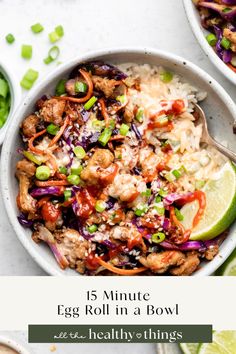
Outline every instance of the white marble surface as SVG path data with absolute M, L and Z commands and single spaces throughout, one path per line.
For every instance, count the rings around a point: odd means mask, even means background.
M 62 24 L 65 29 L 65 35 L 59 44 L 61 51 L 60 60 L 64 62 L 73 56 L 81 54 L 88 50 L 99 49 L 106 47 L 131 46 L 153 47 L 167 50 L 180 55 L 194 62 L 218 80 L 235 100 L 235 88 L 220 74 L 216 70 L 205 56 L 192 34 L 185 15 L 181 0 L 121 0 L 117 1 L 105 0 L 43 0 L 39 1 L 25 0 L 0 0 L 0 57 L 14 70 L 19 82 L 27 68 L 31 67 L 40 70 L 40 79 L 54 68 L 55 64 L 47 66 L 42 63 L 42 59 L 46 57 L 49 47 L 47 33 L 53 30 L 55 25 Z M 2 199 L 0 197 L 0 275 L 45 275 L 42 271 L 21 246 L 8 222 Z M 80 346 L 71 344 L 66 346 L 58 345 L 56 353 L 106 353 L 126 354 L 130 353 L 140 353 L 150 354 L 155 352 L 155 346 L 150 344 L 91 345 L 85 344 Z M 28 62 L 20 58 L 20 45 L 24 44 L 33 43 L 34 52 L 32 60 Z M 38 35 L 33 35 L 28 27 L 36 22 L 40 22 L 45 26 L 45 31 Z M 50 353 L 50 344 L 43 345 L 31 345 L 32 350 L 37 354 Z M 5 43 L 4 36 L 10 32 L 16 36 L 16 42 L 11 46 Z M 22 338 L 25 342 L 27 336 L 23 333 L 17 333 Z
M 51 32 L 57 24 L 63 24 L 65 31 L 65 36 L 58 44 L 61 50 L 60 61 L 64 62 L 69 59 L 90 50 L 107 47 L 128 46 L 138 46 L 159 48 L 176 53 L 194 62 L 213 76 L 221 83 L 234 99 L 236 99 L 235 87 L 215 69 L 200 48 L 191 31 L 185 15 L 181 0 L 119 0 L 119 2 L 108 0 L 43 0 L 39 1 L 23 0 L 0 0 L 0 57 L 15 73 L 19 82 L 25 71 L 30 67 L 39 70 L 41 80 L 56 64 L 45 65 L 41 60 L 46 57 L 49 47 L 47 33 Z M 25 251 L 17 239 L 7 219 L 2 201 L 0 197 L 0 275 L 41 275 L 45 274 Z M 33 59 L 29 62 L 20 57 L 20 48 L 22 43 L 33 45 Z M 45 31 L 37 35 L 31 34 L 30 25 L 40 21 L 45 26 Z M 10 32 L 16 36 L 16 42 L 12 45 L 8 45 L 3 37 Z

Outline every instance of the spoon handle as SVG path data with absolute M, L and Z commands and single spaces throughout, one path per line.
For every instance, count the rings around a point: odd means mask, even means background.
M 235 163 L 236 163 L 236 153 L 235 153 L 218 142 L 212 138 L 212 142 L 215 147 L 223 154 L 229 158 L 229 159 Z

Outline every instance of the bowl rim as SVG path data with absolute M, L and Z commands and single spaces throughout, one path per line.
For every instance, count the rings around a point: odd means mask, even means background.
M 205 53 L 206 55 L 221 74 L 229 80 L 235 85 L 236 85 L 236 73 L 235 73 L 229 68 L 227 66 L 217 55 L 211 47 L 206 40 L 202 27 L 199 24 L 198 19 L 195 13 L 195 6 L 192 0 L 182 0 L 185 11 L 188 21 L 193 33 L 199 44 Z
M 133 47 L 118 47 L 114 48 L 106 48 L 101 50 L 91 51 L 72 59 L 56 68 L 40 81 L 23 100 L 17 110 L 14 114 L 14 118 L 11 122 L 8 129 L 13 131 L 16 125 L 22 120 L 23 115 L 28 103 L 37 99 L 38 92 L 42 89 L 52 80 L 61 75 L 80 62 L 92 60 L 97 57 L 109 55 L 119 55 L 126 54 L 135 55 L 137 54 L 155 57 L 169 60 L 178 65 L 188 67 L 188 69 L 200 77 L 200 79 L 209 85 L 211 81 L 211 86 L 220 98 L 225 102 L 233 118 L 236 119 L 236 107 L 231 98 L 221 85 L 207 73 L 196 65 L 189 61 L 175 54 L 162 50 L 158 50 L 153 48 Z M 18 238 L 29 254 L 40 267 L 47 273 L 51 275 L 62 275 L 58 265 L 54 266 L 46 261 L 31 244 L 27 237 L 25 237 L 25 233 L 22 227 L 19 223 L 15 215 L 11 212 L 12 206 L 9 195 L 8 185 L 10 156 L 8 147 L 12 145 L 12 141 L 11 134 L 7 134 L 2 150 L 1 163 L 1 186 L 3 199 L 10 223 Z M 223 243 L 228 245 L 212 261 L 193 274 L 196 276 L 211 275 L 227 258 L 236 246 L 236 237 L 229 236 Z
M 3 144 L 5 136 L 7 132 L 7 129 L 10 123 L 13 118 L 14 113 L 19 102 L 21 97 L 21 90 L 17 80 L 14 73 L 13 72 L 5 63 L 6 62 L 0 60 L 0 72 L 3 74 L 7 81 L 9 85 L 10 89 L 11 100 L 11 104 L 9 114 L 5 123 L 1 129 L 0 127 L 0 145 Z
M 10 337 L 4 335 L 0 335 L 0 344 L 6 345 L 8 347 L 16 351 L 20 354 L 30 354 L 29 350 L 17 340 Z

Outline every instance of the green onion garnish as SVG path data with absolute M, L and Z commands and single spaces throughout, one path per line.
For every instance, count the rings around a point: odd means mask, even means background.
M 27 60 L 31 59 L 32 55 L 32 46 L 30 45 L 22 45 L 21 50 L 21 54 L 22 58 L 27 59 Z
M 64 195 L 65 201 L 66 201 L 71 198 L 72 193 L 71 190 L 67 189 L 64 191 Z
M 98 200 L 95 205 L 95 210 L 98 212 L 102 212 L 106 209 L 106 205 L 107 206 L 105 202 L 101 200 Z
M 83 168 L 80 164 L 79 162 L 72 164 L 71 169 L 71 174 L 74 175 L 80 175 L 81 171 L 82 173 Z
M 142 196 L 150 197 L 151 195 L 151 189 L 148 189 L 147 187 L 146 191 L 141 193 Z
M 226 13 L 232 11 L 232 8 L 226 7 L 221 11 L 224 13 Z
M 10 34 L 7 34 L 5 38 L 7 42 L 7 43 L 12 44 L 15 40 L 15 36 L 14 38 L 13 34 L 9 33 Z
M 64 35 L 64 29 L 62 25 L 57 25 L 59 26 L 55 27 L 55 31 L 59 37 L 63 37 Z
M 31 28 L 32 32 L 36 34 L 41 32 L 45 29 L 44 28 L 40 23 L 37 23 L 31 26 Z
M 160 243 L 164 241 L 165 239 L 165 234 L 162 232 L 157 232 L 159 233 L 152 234 L 152 242 L 156 243 Z
M 31 88 L 36 80 L 37 80 L 38 76 L 38 72 L 32 69 L 29 69 L 25 74 L 22 79 L 20 83 L 20 84 L 23 88 L 27 90 L 31 89 Z
M 108 128 L 105 128 L 102 132 L 98 139 L 98 140 L 102 146 L 105 146 L 108 142 L 112 134 L 112 130 Z
M 58 83 L 55 90 L 57 96 L 59 96 L 66 93 L 65 87 L 66 79 L 61 79 Z
M 182 175 L 181 171 L 176 169 L 172 171 L 172 173 L 176 179 L 179 179 Z
M 57 59 L 60 53 L 59 47 L 58 46 L 54 46 L 49 50 L 48 55 L 48 57 L 44 59 L 44 63 L 47 64 L 49 64 Z
M 59 166 L 59 172 L 62 174 L 67 174 L 67 168 L 65 166 L 61 166 L 60 168 Z
M 163 216 L 165 213 L 165 208 L 162 206 L 157 205 L 154 207 L 157 212 L 159 216 Z
M 220 43 L 222 47 L 226 49 L 226 50 L 230 48 L 231 44 L 231 41 L 224 37 L 223 37 Z
M 39 158 L 32 153 L 28 151 L 23 151 L 23 155 L 30 161 L 34 162 L 35 164 L 40 165 L 42 164 L 42 161 L 39 159 L 41 158 Z
M 167 83 L 171 82 L 173 78 L 173 74 L 171 72 L 165 71 L 161 73 L 160 72 L 160 77 L 161 81 L 164 81 L 162 82 Z
M 121 134 L 119 135 L 126 136 L 129 130 L 129 126 L 126 124 L 122 123 L 120 129 L 119 133 Z
M 180 209 L 175 208 L 174 211 L 175 209 L 175 214 L 177 218 L 179 221 L 183 221 L 184 217 L 180 211 L 178 210 Z
M 83 82 L 79 81 L 78 81 L 76 82 L 75 83 L 75 91 L 79 93 L 85 93 L 87 90 L 87 84 Z
M 215 46 L 217 42 L 217 38 L 215 34 L 211 33 L 207 35 L 206 38 L 207 42 L 212 46 Z
M 35 175 L 37 179 L 43 181 L 48 180 L 49 176 L 50 178 L 51 171 L 50 173 L 50 168 L 48 166 L 45 165 L 37 167 Z
M 195 189 L 198 190 L 204 187 L 204 186 L 206 182 L 202 180 L 196 180 L 195 183 Z
M 81 146 L 75 146 L 73 150 L 75 155 L 76 155 L 77 158 L 82 159 L 86 156 L 86 153 L 83 147 Z
M 68 182 L 73 185 L 77 185 L 80 184 L 80 177 L 78 175 L 72 174 L 68 176 L 67 179 Z
M 157 203 L 161 202 L 161 196 L 157 196 L 155 199 L 155 203 Z
M 141 216 L 145 214 L 148 210 L 148 206 L 147 205 L 143 205 L 141 206 L 135 210 L 135 215 L 137 216 Z
M 56 135 L 60 129 L 57 125 L 51 124 L 49 125 L 48 125 L 47 129 L 46 129 L 48 133 L 52 135 Z
M 50 42 L 53 43 L 57 42 L 61 37 L 54 31 L 50 33 L 49 33 L 48 37 L 49 35 L 49 38 Z
M 135 117 L 138 122 L 142 123 L 143 121 L 144 112 L 143 108 L 139 108 L 137 111 L 136 116 Z
M 166 124 L 167 122 L 168 124 L 169 118 L 168 120 L 168 116 L 161 116 L 157 118 L 157 122 L 161 124 L 162 125 Z
M 161 197 L 163 197 L 167 196 L 168 192 L 165 190 L 161 188 L 158 193 Z
M 97 100 L 98 99 L 94 96 L 92 96 L 84 105 L 84 109 L 87 110 L 88 110 L 94 105 Z
M 87 227 L 87 229 L 89 233 L 92 233 L 96 232 L 98 228 L 97 225 L 93 224 L 93 225 Z
M 94 119 L 92 122 L 92 127 L 97 130 L 100 131 L 104 128 L 105 124 L 105 121 L 104 120 L 100 120 Z
M 119 95 L 121 96 L 117 96 L 116 99 L 118 101 L 123 104 L 124 104 L 126 100 L 126 96 L 124 95 Z

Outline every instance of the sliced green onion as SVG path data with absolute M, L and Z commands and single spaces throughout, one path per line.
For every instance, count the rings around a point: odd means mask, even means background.
M 172 172 L 169 172 L 164 175 L 166 176 L 164 176 L 167 181 L 170 182 L 170 183 L 175 181 L 176 179 L 174 175 L 173 176 Z
M 76 185 L 80 184 L 80 177 L 78 175 L 72 174 L 67 177 L 67 181 L 73 185 Z
M 107 144 L 112 134 L 112 130 L 108 128 L 105 128 L 102 132 L 98 139 L 98 143 L 99 141 L 101 145 L 104 146 Z
M 37 80 L 38 76 L 38 72 L 32 69 L 29 69 L 25 74 L 22 79 L 20 83 L 23 88 L 28 90 L 31 89 L 31 88 L 36 80 Z
M 120 129 L 119 133 L 121 134 L 119 135 L 126 136 L 129 130 L 129 126 L 126 124 L 122 123 Z
M 32 46 L 30 45 L 22 45 L 21 50 L 21 54 L 22 58 L 27 59 L 27 60 L 31 59 L 32 55 Z
M 165 208 L 164 207 L 160 205 L 157 205 L 154 207 L 157 212 L 159 216 L 163 216 L 165 213 Z
M 167 83 L 171 82 L 173 78 L 173 74 L 171 72 L 165 71 L 161 73 L 160 72 L 160 77 L 161 81 L 164 81 L 162 82 Z
M 233 8 L 226 7 L 221 11 L 224 13 L 230 12 L 232 9 Z
M 59 37 L 63 37 L 64 35 L 64 29 L 62 25 L 59 25 L 55 27 L 55 31 Z
M 60 129 L 57 125 L 51 124 L 49 125 L 48 125 L 47 129 L 46 129 L 48 133 L 52 135 L 56 135 Z
M 224 37 L 223 37 L 220 43 L 222 47 L 226 49 L 226 50 L 230 48 L 231 44 L 231 41 Z
M 57 96 L 59 96 L 66 93 L 65 85 L 66 83 L 66 79 L 62 79 L 57 83 L 55 91 Z
M 65 201 L 66 201 L 71 198 L 72 194 L 71 190 L 67 189 L 64 191 L 64 195 Z
M 93 225 L 87 227 L 87 229 L 89 233 L 92 233 L 96 232 L 98 228 L 97 225 L 93 224 Z
M 92 96 L 84 105 L 84 109 L 87 110 L 88 110 L 94 105 L 97 100 L 98 99 L 94 96 Z
M 9 33 L 10 34 L 7 34 L 5 38 L 7 42 L 7 43 L 12 44 L 15 40 L 15 36 L 14 38 L 13 34 Z
M 152 234 L 152 242 L 156 243 L 160 243 L 164 241 L 165 239 L 165 234 L 162 232 L 157 232 L 159 233 Z
M 59 171 L 61 174 L 65 174 L 66 176 L 67 172 L 67 168 L 65 166 L 61 166 L 60 168 L 59 166 Z
M 54 32 L 49 33 L 49 36 L 48 34 L 50 42 L 53 43 L 57 42 L 61 37 L 55 32 L 57 31 L 52 31 Z
M 75 91 L 79 93 L 85 93 L 87 90 L 87 84 L 83 82 L 79 81 L 78 81 L 76 82 L 75 83 Z
M 98 212 L 102 212 L 106 209 L 106 205 L 107 206 L 105 202 L 101 200 L 98 200 L 95 205 L 95 210 Z
M 167 196 L 168 192 L 165 190 L 161 188 L 158 193 L 161 197 L 163 197 Z
M 158 123 L 163 124 L 163 125 L 167 123 L 168 123 L 169 120 L 167 116 L 161 116 L 157 118 Z
M 49 64 L 57 59 L 60 53 L 59 47 L 58 46 L 54 46 L 49 50 L 48 55 L 48 57 L 44 59 L 44 63 L 47 64 Z
M 141 193 L 142 196 L 150 197 L 151 195 L 151 189 L 148 189 L 147 187 L 146 191 Z
M 176 216 L 179 221 L 183 221 L 184 220 L 184 216 L 182 214 L 179 210 L 179 209 L 176 208 L 174 209 L 175 213 Z
M 207 42 L 212 46 L 215 46 L 217 42 L 217 38 L 215 34 L 211 33 L 207 35 L 206 38 Z
M 116 123 L 115 119 L 110 119 L 109 121 L 108 128 L 112 130 L 115 128 Z
M 80 175 L 81 171 L 82 173 L 83 168 L 80 164 L 79 162 L 72 164 L 71 169 L 71 174 L 74 175 Z
M 73 150 L 77 158 L 82 159 L 86 156 L 86 153 L 83 147 L 81 146 L 75 146 Z
M 36 34 L 41 32 L 45 29 L 44 28 L 40 23 L 37 23 L 31 26 L 31 28 L 32 32 Z
M 181 171 L 176 169 L 171 171 L 173 172 L 172 173 L 176 179 L 179 179 L 182 175 Z
M 92 127 L 97 130 L 100 131 L 105 127 L 105 122 L 106 121 L 102 120 L 103 121 L 95 119 L 92 121 Z
M 124 95 L 119 95 L 121 96 L 117 96 L 116 99 L 118 101 L 122 103 L 123 104 L 124 104 L 126 100 L 126 96 Z
M 143 108 L 139 108 L 137 111 L 136 116 L 135 117 L 137 121 L 141 123 L 142 122 L 143 122 L 144 111 Z
M 6 98 L 8 93 L 9 93 L 9 87 L 7 81 L 4 79 L 0 78 L 0 97 L 1 95 L 4 99 Z
M 161 201 L 161 196 L 157 196 L 155 199 L 155 203 L 160 203 Z
M 39 158 L 32 153 L 28 151 L 23 151 L 23 155 L 30 161 L 34 162 L 35 164 L 40 165 L 42 164 L 42 161 L 39 159 L 41 158 Z
M 204 187 L 204 186 L 206 182 L 202 180 L 196 180 L 195 183 L 195 189 L 198 190 Z
M 145 214 L 148 210 L 148 206 L 147 205 L 143 205 L 141 206 L 135 210 L 135 215 L 137 216 L 141 216 Z
M 45 165 L 37 167 L 35 175 L 37 179 L 43 181 L 48 180 L 49 176 L 50 178 L 51 171 L 50 173 L 50 168 L 48 166 Z

